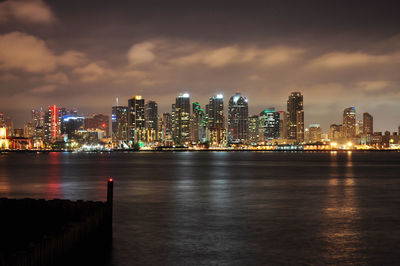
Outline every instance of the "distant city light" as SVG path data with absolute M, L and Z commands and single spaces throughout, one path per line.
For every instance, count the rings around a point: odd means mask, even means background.
M 223 94 L 217 94 L 216 97 L 218 99 L 223 99 Z

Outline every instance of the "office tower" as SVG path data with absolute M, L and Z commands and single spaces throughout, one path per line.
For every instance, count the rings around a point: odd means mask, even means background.
M 87 130 L 95 130 L 99 131 L 99 130 L 104 132 L 104 137 L 108 137 L 109 133 L 109 116 L 102 114 L 93 114 L 92 117 L 88 117 L 84 119 L 84 128 Z
M 169 145 L 172 144 L 173 139 L 172 126 L 172 116 L 170 113 L 164 112 L 162 118 L 162 131 L 163 141 L 165 145 Z
M 173 138 L 174 142 L 178 145 L 184 145 L 185 143 L 190 141 L 190 96 L 188 93 L 184 93 L 176 97 L 176 102 L 172 106 L 172 120 Z
M 157 124 L 158 122 L 157 140 L 161 143 L 163 143 L 164 139 L 163 134 L 163 120 L 162 116 L 160 117 L 159 115 L 158 119 Z
M 356 136 L 361 136 L 359 135 L 363 134 L 363 120 L 357 120 L 356 123 Z
M 118 100 L 116 105 L 112 107 L 112 119 L 111 117 L 112 125 L 112 137 L 113 141 L 118 142 L 124 142 L 128 140 L 128 107 L 126 106 L 118 106 Z
M 138 143 L 144 140 L 145 136 L 145 99 L 141 96 L 138 95 L 128 100 L 128 138 L 131 145 Z
M 61 129 L 60 131 L 61 122 L 61 118 L 59 113 L 60 109 L 55 105 L 51 106 L 50 106 L 45 114 L 44 123 L 44 137 L 46 142 L 49 143 L 53 142 L 59 135 L 60 137 Z
M 265 142 L 272 139 L 276 139 L 279 138 L 280 132 L 280 114 L 274 110 L 276 109 L 274 108 L 268 108 L 266 109 L 260 113 L 259 118 L 260 123 L 259 126 L 260 134 L 260 138 Z
M 248 100 L 241 93 L 237 93 L 231 97 L 229 101 L 228 112 L 228 143 L 235 144 L 246 143 L 248 139 Z
M 356 133 L 356 126 L 355 128 L 356 120 L 356 112 L 355 107 L 351 107 L 344 109 L 343 116 L 343 126 L 344 128 L 345 138 L 351 138 L 355 137 Z
M 224 119 L 225 121 L 224 112 L 223 94 L 218 94 L 214 97 L 209 98 L 209 103 L 206 107 L 206 113 L 208 117 L 208 127 L 210 135 L 210 144 L 220 144 L 224 142 L 225 138 L 225 126 Z
M 302 142 L 304 139 L 304 120 L 303 99 L 303 95 L 299 92 L 292 92 L 289 96 L 287 103 L 287 115 L 288 139 L 295 139 L 299 142 Z
M 257 145 L 260 140 L 259 135 L 259 124 L 260 124 L 258 115 L 252 115 L 254 116 L 250 116 L 248 120 L 249 125 L 248 134 L 248 142 L 252 145 Z
M 280 121 L 279 125 L 280 129 L 280 133 L 279 137 L 282 139 L 286 139 L 287 137 L 287 113 L 284 111 L 278 111 L 278 112 L 280 116 Z
M 61 133 L 65 135 L 70 139 L 75 137 L 76 133 L 78 130 L 82 130 L 84 127 L 84 123 L 85 119 L 84 117 L 68 115 L 66 115 L 62 117 L 62 120 Z
M 309 141 L 313 143 L 322 141 L 321 140 L 322 131 L 320 125 L 321 124 L 310 124 L 309 127 Z
M 146 127 L 147 134 L 146 138 L 147 142 L 153 142 L 157 140 L 158 138 L 158 106 L 156 102 L 154 101 L 148 101 L 145 105 L 145 129 Z
M 205 143 L 207 140 L 207 116 L 204 110 L 203 110 L 198 102 L 194 102 L 192 106 L 193 110 L 191 117 L 190 125 L 190 129 L 191 141 L 197 143 Z
M 382 143 L 386 149 L 387 148 L 389 147 L 391 135 L 389 131 L 385 131 L 383 136 L 382 139 Z
M 34 127 L 32 123 L 33 122 L 28 122 L 24 124 L 24 132 L 23 134 L 25 138 L 29 138 L 30 139 L 34 137 L 34 133 L 35 133 Z
M 366 112 L 364 112 L 363 115 L 363 134 L 370 135 L 374 134 L 373 133 L 373 116 Z
M 329 138 L 332 142 L 332 140 L 337 140 L 341 138 L 341 125 L 333 124 L 330 127 L 329 134 Z

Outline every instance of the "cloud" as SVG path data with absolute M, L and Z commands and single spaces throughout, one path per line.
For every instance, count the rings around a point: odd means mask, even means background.
M 260 75 L 255 74 L 251 75 L 247 78 L 251 81 L 259 81 L 263 79 L 259 76 Z
M 0 36 L 0 70 L 21 70 L 32 73 L 46 73 L 54 71 L 59 66 L 63 66 L 72 67 L 80 64 L 86 61 L 83 53 L 71 50 L 64 53 L 59 56 L 55 55 L 51 49 L 49 49 L 45 41 L 38 39 L 37 37 L 20 32 L 12 32 Z
M 36 37 L 19 32 L 14 32 L 3 35 L 0 35 L 0 69 L 10 70 L 11 69 L 17 69 L 29 72 L 48 72 L 53 71 L 56 67 L 56 63 L 55 56 L 43 40 L 37 39 Z
M 341 68 L 361 66 L 365 66 L 373 64 L 394 63 L 400 63 L 400 53 L 396 53 L 383 55 L 376 55 L 360 52 L 355 52 L 351 53 L 345 52 L 332 52 L 323 55 L 311 61 L 311 66 L 316 67 L 337 68 Z
M 272 65 L 270 66 L 284 64 L 292 62 L 298 59 L 305 51 L 303 49 L 292 47 L 282 46 L 279 46 L 275 47 L 269 48 L 262 52 L 265 56 L 262 56 L 262 63 L 268 65 Z
M 72 50 L 68 51 L 67 51 L 60 55 L 57 59 L 57 63 L 60 65 L 71 67 L 73 67 L 81 64 L 85 62 L 86 61 L 86 57 L 84 53 Z
M 175 65 L 185 66 L 197 64 L 201 64 L 213 68 L 219 68 L 232 65 L 245 64 L 251 64 L 273 66 L 290 63 L 295 61 L 304 53 L 304 49 L 284 46 L 280 46 L 264 48 L 250 47 L 243 47 L 236 45 L 230 45 L 232 46 L 218 47 L 195 47 L 191 53 L 184 55 L 178 55 L 170 61 Z
M 74 68 L 73 73 L 78 74 L 83 82 L 94 82 L 103 77 L 107 73 L 106 69 L 102 67 L 96 63 L 91 63 L 83 67 Z
M 390 86 L 391 84 L 390 82 L 382 80 L 378 80 L 376 81 L 362 81 L 357 83 L 358 87 L 368 92 L 373 92 L 380 91 Z
M 149 42 L 145 42 L 133 45 L 129 50 L 127 55 L 129 61 L 131 65 L 139 65 L 146 64 L 150 63 L 154 61 L 156 57 L 153 51 L 153 50 L 156 46 L 156 44 L 152 42 L 148 41 Z
M 15 75 L 7 73 L 8 74 L 1 75 L 0 77 L 0 81 L 13 81 L 18 80 L 18 77 Z
M 63 84 L 63 85 L 68 84 L 69 80 L 67 75 L 61 72 L 59 72 L 57 73 L 45 75 L 42 80 L 48 83 L 52 83 Z
M 30 23 L 49 24 L 55 21 L 55 17 L 53 13 L 49 7 L 44 1 L 40 0 L 8 0 L 0 4 L 0 22 L 17 21 L 23 23 Z
M 45 93 L 49 93 L 55 91 L 57 87 L 54 85 L 44 85 L 42 86 L 36 87 L 30 90 L 31 93 L 36 93 L 40 94 Z

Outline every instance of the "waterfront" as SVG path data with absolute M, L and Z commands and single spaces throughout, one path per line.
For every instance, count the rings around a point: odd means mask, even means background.
M 106 179 L 111 176 L 115 179 L 114 245 L 108 265 L 156 264 L 198 265 L 323 264 L 400 264 L 400 259 L 397 253 L 400 247 L 400 215 L 398 211 L 400 200 L 400 153 L 338 152 L 162 152 L 142 152 L 138 153 L 92 153 L 6 154 L 0 155 L 0 197 L 65 198 L 69 199 L 106 200 Z

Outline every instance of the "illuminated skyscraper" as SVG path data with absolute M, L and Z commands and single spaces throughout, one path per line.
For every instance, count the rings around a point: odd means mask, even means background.
M 248 142 L 252 145 L 257 145 L 259 141 L 259 124 L 260 124 L 258 115 L 252 115 L 254 116 L 250 116 L 248 122 L 249 120 L 248 138 Z
M 62 134 L 66 134 L 68 137 L 68 139 L 74 138 L 76 131 L 81 130 L 84 128 L 84 122 L 85 118 L 83 117 L 68 115 L 66 115 L 62 117 L 62 125 L 61 132 Z
M 288 99 L 287 104 L 287 116 L 288 138 L 291 139 L 295 139 L 299 142 L 302 142 L 304 139 L 304 120 L 303 99 L 303 95 L 299 92 L 292 92 Z
M 145 125 L 147 133 L 147 141 L 150 142 L 156 141 L 158 138 L 158 106 L 156 102 L 154 101 L 148 101 L 145 105 Z
M 173 140 L 172 137 L 173 137 L 172 130 L 172 117 L 170 113 L 164 112 L 162 118 L 162 132 L 163 140 L 164 144 L 169 145 L 171 144 Z
M 210 142 L 213 144 L 220 144 L 224 141 L 225 137 L 224 114 L 224 109 L 223 94 L 218 94 L 214 97 L 209 98 L 209 103 L 206 108 L 206 112 L 208 117 L 208 128 L 210 132 Z
M 363 115 L 363 133 L 367 135 L 372 135 L 373 133 L 373 116 L 366 112 L 364 112 Z
M 280 123 L 279 125 L 280 129 L 280 133 L 279 137 L 283 139 L 286 139 L 287 137 L 287 113 L 284 111 L 278 111 L 278 112 L 280 116 Z
M 109 133 L 109 116 L 102 114 L 93 114 L 92 117 L 88 117 L 84 119 L 84 127 L 87 131 L 88 129 L 93 130 L 99 130 L 104 131 L 104 136 L 107 137 L 108 137 Z
M 309 141 L 313 143 L 322 141 L 321 140 L 322 131 L 320 125 L 321 124 L 310 124 L 309 127 Z
M 136 96 L 128 100 L 128 137 L 131 144 L 137 143 L 144 140 L 145 134 L 145 99 L 141 96 Z
M 52 142 L 60 135 L 61 131 L 60 126 L 61 128 L 61 118 L 59 113 L 60 109 L 56 107 L 56 105 L 52 106 L 50 106 L 45 114 L 45 118 L 44 131 L 45 140 L 48 144 Z
M 193 112 L 191 118 L 190 125 L 191 141 L 197 143 L 205 143 L 207 139 L 207 116 L 204 110 L 203 110 L 198 102 L 194 102 L 192 106 L 193 106 Z
M 128 107 L 126 106 L 119 106 L 117 101 L 117 105 L 113 106 L 112 109 L 112 137 L 113 141 L 118 142 L 124 142 L 128 140 Z
M 268 108 L 261 112 L 259 118 L 260 123 L 259 126 L 260 134 L 260 138 L 265 142 L 272 139 L 276 139 L 279 138 L 280 132 L 280 114 L 274 110 L 276 109 L 274 108 Z
M 355 107 L 350 107 L 345 109 L 344 108 L 343 117 L 343 125 L 345 134 L 345 138 L 351 138 L 355 137 L 356 133 L 356 111 Z
M 235 144 L 242 143 L 246 143 L 248 139 L 248 100 L 241 93 L 237 93 L 231 97 L 229 101 L 228 112 L 228 143 Z
M 329 138 L 331 141 L 340 139 L 341 137 L 341 130 L 342 126 L 341 125 L 333 124 L 330 126 L 329 133 Z
M 188 93 L 184 93 L 176 97 L 176 102 L 172 106 L 172 122 L 173 136 L 174 142 L 178 145 L 182 145 L 190 141 L 190 113 L 191 115 L 190 108 L 190 96 Z

